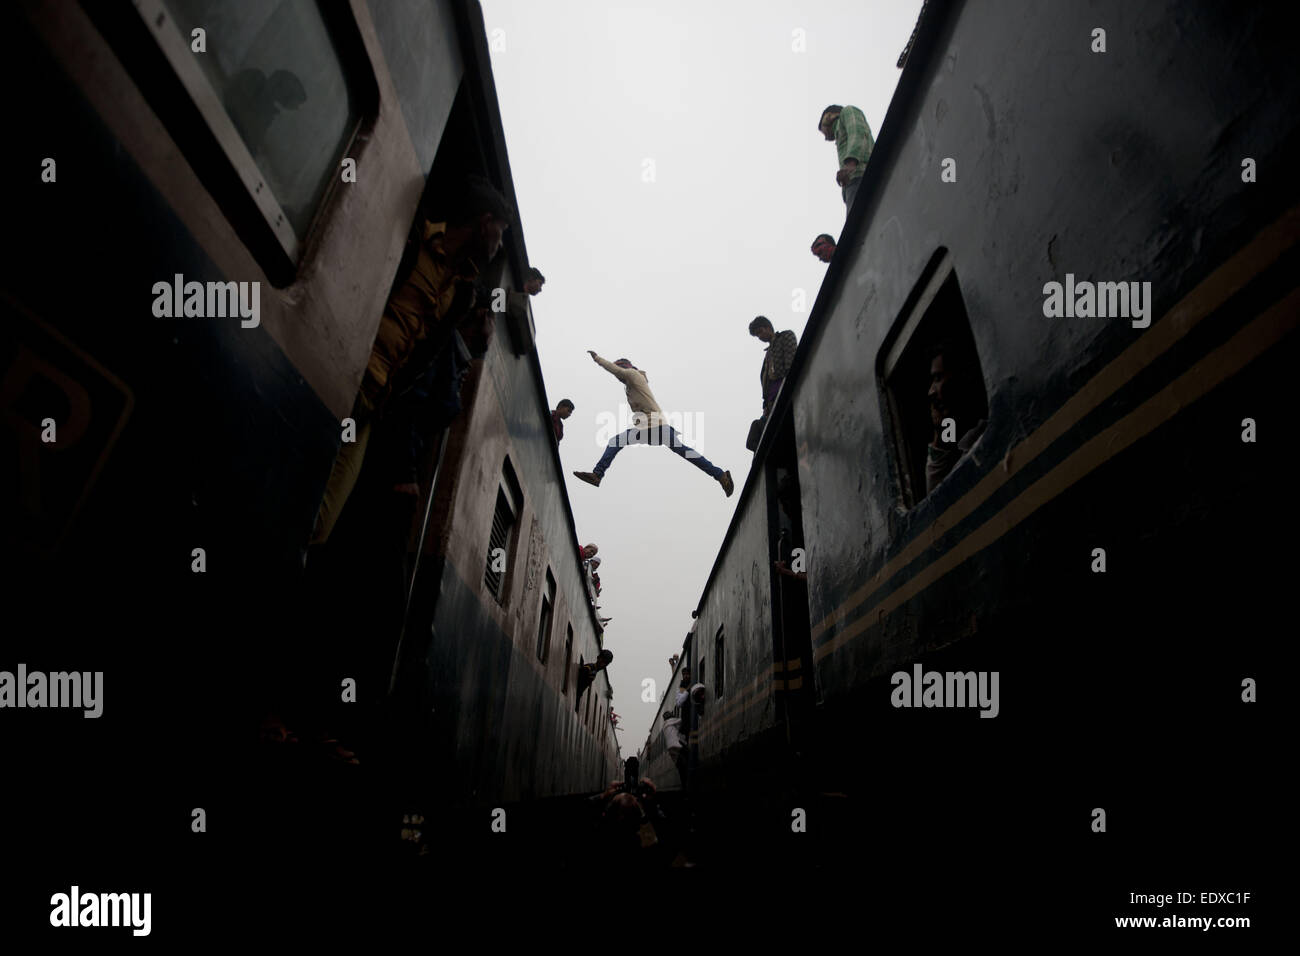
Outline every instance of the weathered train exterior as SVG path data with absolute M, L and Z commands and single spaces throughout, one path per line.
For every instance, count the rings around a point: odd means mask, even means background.
M 1131 833 L 1191 855 L 1239 840 L 1246 861 L 1254 815 L 1205 762 L 1209 753 L 1250 767 L 1267 758 L 1266 712 L 1243 702 L 1243 682 L 1266 670 L 1288 591 L 1280 548 L 1296 531 L 1286 454 L 1295 402 L 1287 383 L 1296 356 L 1297 268 L 1300 86 L 1281 13 L 1269 6 L 1166 3 L 1039 4 L 929 3 L 804 336 L 704 591 L 688 656 L 711 695 L 695 743 L 695 782 L 701 793 L 833 793 L 853 799 L 874 839 L 953 832 L 991 835 L 1083 834 L 1093 807 L 1122 808 Z M 968 327 L 987 397 L 987 430 L 928 496 L 896 419 L 900 406 L 926 406 L 928 364 L 910 378 L 890 373 L 926 347 L 940 302 L 950 325 Z M 927 670 L 1000 673 L 999 714 L 895 707 L 893 673 Z M 1140 319 L 1047 317 L 1046 285 L 1077 280 L 1151 283 L 1150 327 Z M 677 786 L 660 732 L 676 675 L 640 755 L 661 788 Z M 806 548 L 807 588 L 772 568 L 795 542 Z M 1196 811 L 1223 797 L 1228 827 L 1198 826 Z M 791 471 L 797 478 L 795 517 L 786 517 L 776 484 Z
M 96 4 L 29 2 L 5 13 L 6 73 L 19 140 L 5 154 L 12 186 L 5 269 L 4 405 L 13 456 L 6 468 L 6 578 L 14 608 L 6 660 L 104 672 L 108 698 L 102 719 L 55 727 L 18 714 L 25 742 L 13 766 L 35 768 L 58 738 L 61 766 L 94 779 L 112 779 L 127 759 L 147 797 L 106 800 L 122 824 L 100 849 L 106 854 L 170 834 L 171 800 L 204 800 L 210 814 L 243 812 L 257 786 L 235 738 L 255 740 L 250 703 L 265 691 L 260 664 L 272 643 L 292 641 L 307 672 L 322 638 L 303 622 L 331 617 L 385 663 L 383 681 L 362 682 L 362 695 L 391 694 L 396 709 L 420 713 L 405 726 L 401 759 L 437 785 L 415 805 L 494 805 L 531 796 L 589 791 L 617 774 L 618 748 L 606 718 L 612 693 L 603 674 L 577 709 L 574 671 L 601 650 L 601 631 L 589 606 L 525 295 L 513 294 L 485 357 L 470 367 L 460 417 L 426 455 L 409 606 L 389 602 L 357 554 L 351 585 L 327 596 L 314 618 L 294 606 L 302 555 L 417 209 L 468 173 L 483 174 L 514 201 L 480 7 L 461 0 L 297 5 L 291 16 L 319 20 L 346 84 L 339 108 L 348 119 L 338 139 L 306 146 L 338 153 L 314 207 L 268 207 L 248 150 L 183 83 L 171 13 L 211 17 L 207 48 L 214 56 L 226 27 L 282 14 L 287 7 L 257 4 L 236 10 L 189 3 Z M 260 282 L 260 319 L 154 317 L 151 288 L 178 275 L 186 281 Z M 501 595 L 489 594 L 485 574 L 495 501 L 507 466 L 517 485 Z M 528 254 L 517 219 L 488 278 L 503 289 L 519 289 Z M 44 812 L 74 814 L 78 791 L 57 773 L 31 795 Z M 303 32 L 282 36 L 284 56 L 314 57 Z M 54 417 L 61 438 L 51 446 L 38 438 L 44 417 Z M 550 586 L 551 628 L 538 643 L 543 594 Z M 355 159 L 355 182 L 342 177 L 342 159 Z M 196 548 L 203 548 L 207 571 L 194 573 Z

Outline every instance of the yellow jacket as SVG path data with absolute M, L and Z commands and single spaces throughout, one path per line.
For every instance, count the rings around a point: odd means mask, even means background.
M 458 271 L 442 248 L 442 239 L 447 224 L 426 222 L 423 228 L 423 239 L 416 262 L 407 280 L 390 297 L 380 323 L 362 384 L 362 394 L 372 409 L 382 403 L 396 374 L 406 364 L 419 341 L 425 338 L 447 312 L 455 295 L 457 278 L 475 278 L 478 270 L 467 260 Z

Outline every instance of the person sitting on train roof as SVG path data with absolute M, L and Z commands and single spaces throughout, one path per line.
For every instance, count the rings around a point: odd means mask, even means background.
M 563 428 L 563 420 L 570 417 L 575 407 L 573 402 L 566 398 L 561 401 L 552 412 L 552 419 L 554 435 L 557 443 L 562 440 L 564 431 Z
M 797 347 L 797 337 L 793 331 L 786 330 L 776 334 L 770 320 L 760 314 L 749 323 L 749 334 L 768 345 L 760 372 L 763 418 L 767 419 L 780 388 L 792 365 Z
M 596 544 L 592 543 L 584 546 L 580 549 L 580 557 L 583 562 L 590 561 L 598 552 L 598 547 Z
M 827 234 L 820 234 L 815 239 L 811 247 L 812 252 L 816 258 L 825 263 L 830 263 L 836 250 L 836 243 L 833 237 Z
M 531 296 L 535 296 L 539 294 L 546 280 L 543 274 L 537 268 L 531 267 L 526 270 L 525 274 L 524 291 Z
M 841 186 L 846 210 L 851 209 L 864 172 L 866 163 L 874 147 L 874 142 L 870 128 L 861 110 L 852 106 L 831 105 L 824 110 L 818 122 L 818 130 L 824 135 L 825 139 L 836 143 L 839 166 L 836 175 L 836 183 Z
M 579 703 L 574 710 L 579 709 L 582 696 L 595 680 L 598 673 L 606 669 L 613 659 L 613 653 L 606 649 L 600 652 L 595 662 L 580 664 L 578 674 L 576 699 Z
M 928 393 L 933 439 L 927 450 L 926 473 L 926 494 L 930 493 L 953 469 L 961 457 L 968 453 L 986 427 L 986 418 L 971 422 L 978 413 L 979 402 L 975 395 L 971 372 L 954 343 L 944 340 L 931 348 L 930 385 Z M 951 427 L 944 426 L 947 419 L 951 419 Z
M 414 266 L 390 297 L 382 315 L 352 414 L 356 424 L 355 440 L 342 443 L 321 502 L 312 544 L 325 543 L 359 476 L 374 417 L 387 405 L 397 377 L 418 347 L 436 328 L 440 344 L 445 346 L 456 330 L 452 321 L 463 318 L 476 324 L 463 329 L 468 334 L 474 332 L 483 348 L 490 333 L 490 321 L 474 308 L 474 280 L 499 252 L 513 212 L 507 200 L 490 183 L 479 177 L 469 177 L 463 187 L 453 192 L 446 223 L 423 222 Z M 426 354 L 440 352 L 442 348 L 425 348 Z
M 573 472 L 576 477 L 597 487 L 617 454 L 626 446 L 636 444 L 667 444 L 672 451 L 691 463 L 720 483 L 727 498 L 732 495 L 734 487 L 730 473 L 712 464 L 697 452 L 685 445 L 680 436 L 666 420 L 648 385 L 648 376 L 624 357 L 611 364 L 590 349 L 589 354 L 596 363 L 616 377 L 626 388 L 627 400 L 634 413 L 634 425 L 610 440 L 602 456 L 591 472 Z

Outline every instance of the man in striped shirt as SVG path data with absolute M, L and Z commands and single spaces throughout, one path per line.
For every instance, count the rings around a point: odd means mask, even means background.
M 861 110 L 852 106 L 831 105 L 824 110 L 818 124 L 818 130 L 824 135 L 825 139 L 836 143 L 839 165 L 835 180 L 841 187 L 846 209 L 851 209 L 868 159 L 875 144 L 870 128 Z

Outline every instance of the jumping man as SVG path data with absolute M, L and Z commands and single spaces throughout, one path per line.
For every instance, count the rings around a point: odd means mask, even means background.
M 597 487 L 614 458 L 624 446 L 634 444 L 663 444 L 719 482 L 728 498 L 733 493 L 734 487 L 730 473 L 715 466 L 684 444 L 675 429 L 663 420 L 663 413 L 649 388 L 647 375 L 624 357 L 612 364 L 589 349 L 589 354 L 597 364 L 611 373 L 625 385 L 627 400 L 634 413 L 634 426 L 610 440 L 604 453 L 592 472 L 574 472 L 575 476 Z

